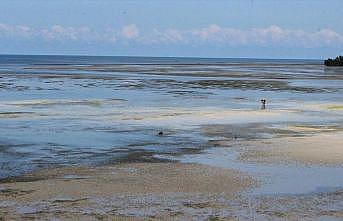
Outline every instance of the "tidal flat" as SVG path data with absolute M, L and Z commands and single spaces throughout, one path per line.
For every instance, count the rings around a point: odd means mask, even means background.
M 305 60 L 183 59 L 163 58 L 94 58 L 29 56 L 25 58 L 10 56 L 0 58 L 0 220 L 76 220 L 304 220 L 342 220 L 343 213 L 343 69 L 323 67 L 321 61 Z M 266 107 L 262 108 L 260 99 L 266 99 Z

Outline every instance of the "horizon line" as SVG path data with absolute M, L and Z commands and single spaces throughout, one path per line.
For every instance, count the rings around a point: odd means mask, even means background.
M 100 55 L 80 54 L 43 54 L 45 53 L 39 54 L 28 54 L 10 53 L 6 53 L 4 54 L 0 54 L 0 56 L 45 56 L 76 57 L 113 57 L 144 58 L 178 58 L 183 59 L 181 58 L 190 59 L 237 59 L 258 60 L 312 60 L 321 61 L 326 59 L 318 58 L 280 58 L 260 57 L 210 57 L 190 56 L 154 56 L 134 55 Z

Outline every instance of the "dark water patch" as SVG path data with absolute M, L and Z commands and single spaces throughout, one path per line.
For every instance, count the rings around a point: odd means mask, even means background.
M 196 64 L 188 65 L 170 64 L 166 65 L 160 64 L 151 65 L 146 64 L 116 65 L 92 65 L 76 67 L 72 67 L 68 65 L 50 66 L 35 66 L 29 67 L 30 71 L 41 70 L 48 70 L 60 72 L 67 71 L 77 73 L 74 71 L 109 73 L 128 73 L 144 75 L 159 75 L 182 76 L 207 77 L 236 77 L 247 78 L 252 77 L 256 78 L 283 79 L 311 79 L 318 78 L 343 79 L 339 70 L 332 70 L 326 69 L 319 65 L 299 64 L 298 65 L 292 64 L 285 64 L 281 65 L 273 64 L 251 64 L 237 63 L 235 64 L 224 64 L 220 65 L 216 64 Z
M 31 114 L 35 112 L 18 112 L 14 111 L 12 112 L 0 112 L 0 115 L 14 115 L 27 114 Z
M 201 98 L 208 98 L 209 95 L 214 95 L 214 93 L 212 92 L 203 92 L 192 90 L 173 90 L 166 92 L 170 94 L 171 94 L 175 97 L 184 97 Z
M 182 95 L 193 93 L 196 96 L 214 94 L 210 92 L 209 93 L 197 91 L 194 91 L 200 89 L 204 90 L 215 89 L 228 89 L 251 90 L 274 91 L 286 91 L 306 93 L 311 93 L 336 92 L 339 90 L 335 88 L 327 88 L 298 86 L 294 86 L 290 85 L 288 81 L 272 80 L 252 80 L 254 79 L 240 80 L 239 79 L 231 80 L 224 79 L 218 80 L 196 80 L 180 81 L 168 79 L 169 80 L 151 79 L 143 79 L 129 83 L 119 84 L 116 87 L 120 89 L 128 89 L 135 90 L 144 89 L 171 90 L 167 93 L 172 93 Z M 193 89 L 193 92 L 188 89 Z
M 162 144 L 157 142 L 153 142 L 145 141 L 147 142 L 136 143 L 132 143 L 127 146 L 130 147 L 142 147 L 149 146 L 160 145 Z
M 318 92 L 327 92 L 322 89 L 317 88 L 303 87 L 290 86 L 287 81 L 281 81 L 261 80 L 201 80 L 195 81 L 187 82 L 191 88 L 196 88 L 207 89 L 211 88 L 230 89 L 250 90 L 257 89 L 269 91 L 291 91 L 311 93 Z
M 0 88 L 1 90 L 12 91 L 24 91 L 31 90 L 32 88 L 28 86 L 13 84 L 15 83 L 2 83 L 0 84 Z
M 109 126 L 105 127 L 86 127 L 81 130 L 88 131 L 96 131 L 100 132 L 117 133 L 134 133 L 146 131 L 146 129 L 133 129 L 131 128 L 125 129 L 114 127 Z M 113 114 L 110 115 L 113 116 Z M 152 129 L 151 131 L 153 131 Z
M 202 132 L 205 136 L 212 137 L 219 137 L 217 138 L 223 137 L 230 140 L 249 140 L 267 138 L 275 137 L 283 135 L 294 136 L 298 135 L 298 133 L 290 130 L 277 128 L 273 128 L 271 124 L 254 123 L 252 124 L 228 125 L 207 125 L 202 127 Z
M 163 154 L 161 155 L 168 156 L 179 156 L 191 154 L 198 154 L 202 153 L 202 151 L 213 146 L 209 142 L 208 145 L 203 145 L 199 147 L 185 147 L 179 148 L 179 151 L 175 152 L 171 152 Z
M 182 152 L 184 147 L 201 146 L 202 141 L 197 141 L 195 137 L 186 131 L 181 131 L 158 128 L 130 128 L 126 129 L 121 127 L 98 127 L 93 128 L 85 128 L 92 133 L 101 133 L 118 134 L 120 140 L 116 140 L 113 146 L 107 142 L 101 144 L 94 142 L 94 145 L 85 142 L 84 144 L 68 144 L 68 142 L 62 144 L 64 140 L 61 140 L 61 143 L 47 142 L 47 143 L 37 141 L 37 143 L 21 147 L 20 145 L 7 145 L 7 150 L 0 150 L 3 155 L 0 159 L 1 174 L 0 178 L 4 178 L 23 174 L 40 169 L 71 165 L 102 165 L 107 163 L 134 162 L 157 162 L 164 161 L 153 156 L 157 154 L 165 154 L 169 155 Z M 162 136 L 158 136 L 158 132 L 162 129 L 166 133 Z M 76 130 L 78 133 L 85 130 Z M 104 134 L 105 138 L 109 136 Z M 56 133 L 54 129 L 52 133 Z
M 118 102 L 123 102 L 128 100 L 123 99 L 111 98 L 109 99 L 103 99 L 83 100 L 60 100 L 56 99 L 46 100 L 34 100 L 31 102 L 25 102 L 19 103 L 21 102 L 11 103 L 7 105 L 16 106 L 26 107 L 37 108 L 47 108 L 57 106 L 86 106 L 99 107 L 106 104 L 114 104 Z M 17 112 L 20 113 L 32 113 L 30 112 Z M 10 112 L 8 113 L 12 113 L 14 112 Z
M 157 153 L 156 152 L 150 151 L 134 150 L 136 151 L 130 150 L 131 151 L 124 156 L 126 157 L 117 158 L 113 158 L 109 160 L 103 162 L 98 165 L 104 165 L 122 163 L 153 163 L 170 162 L 174 162 L 173 160 L 163 159 L 153 156 Z
M 10 176 L 9 176 L 5 178 L 0 178 L 0 184 L 12 183 L 23 182 L 33 182 L 38 181 L 51 179 L 56 177 L 57 176 L 47 175 L 43 175 L 39 174 L 39 170 L 35 170 L 37 171 L 33 174 L 34 173 L 26 173 L 18 175 Z
M 88 200 L 88 198 L 56 198 L 52 200 L 52 203 L 74 203 L 82 201 Z
M 277 73 L 271 73 L 265 74 L 245 72 L 244 73 L 228 75 L 224 77 L 216 77 L 216 79 L 187 80 L 175 80 L 170 77 L 165 80 L 163 75 L 158 78 L 146 79 L 144 75 L 135 73 L 137 74 L 133 77 L 126 78 L 121 76 L 117 76 L 114 73 L 106 75 L 96 74 L 79 74 L 75 73 L 71 74 L 24 74 L 19 76 L 17 75 L 11 76 L 17 78 L 29 78 L 31 77 L 44 79 L 45 78 L 65 78 L 64 83 L 67 83 L 67 79 L 73 79 L 71 83 L 78 87 L 85 88 L 98 88 L 100 87 L 111 88 L 115 90 L 143 90 L 141 89 L 149 90 L 153 89 L 158 90 L 165 90 L 186 91 L 190 89 L 230 89 L 253 90 L 276 91 L 288 91 L 306 93 L 321 93 L 338 92 L 338 88 L 324 87 L 318 86 L 314 87 L 308 86 L 298 86 L 292 85 L 292 80 L 297 79 L 319 80 L 323 78 L 328 79 L 335 78 L 337 81 L 341 75 L 337 73 L 330 77 L 329 75 L 317 75 L 302 77 L 299 76 L 302 74 L 291 72 L 290 74 L 284 75 Z M 52 88 L 40 86 L 38 90 L 59 90 L 58 86 Z M 197 79 L 197 76 L 190 75 L 185 74 L 184 76 L 190 77 Z M 214 78 L 216 74 L 208 74 L 208 78 Z M 33 90 L 38 88 L 25 88 L 25 90 Z M 147 78 L 150 78 L 153 73 L 150 72 L 145 75 L 151 75 Z M 231 80 L 227 78 L 235 78 Z M 16 87 L 16 85 L 12 85 L 12 87 Z
M 8 188 L 0 188 L 0 194 L 7 197 L 9 196 L 12 197 L 20 196 L 29 194 L 34 192 L 34 190 L 24 190 Z
M 30 143 L 23 143 L 15 144 L 7 143 L 4 143 L 0 144 L 0 152 L 3 153 L 7 153 L 16 152 L 14 151 L 22 148 L 29 148 L 35 145 L 36 144 Z
M 20 92 L 27 91 L 57 91 L 62 89 L 55 87 L 44 86 L 46 85 L 39 86 L 35 86 L 37 85 L 34 83 L 28 86 L 29 85 L 20 85 L 20 83 L 18 82 L 13 83 L 9 82 L 6 78 L 6 82 L 2 83 L 0 83 L 0 90 L 7 91 L 5 92 L 12 91 Z

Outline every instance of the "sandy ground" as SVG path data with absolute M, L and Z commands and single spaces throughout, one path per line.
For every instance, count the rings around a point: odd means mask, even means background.
M 241 160 L 256 162 L 268 162 L 275 163 L 289 161 L 294 161 L 306 164 L 335 165 L 343 166 L 343 132 L 338 132 L 316 133 L 312 135 L 297 137 L 285 137 L 269 139 L 251 141 L 240 143 L 244 148 L 240 156 Z
M 167 210 L 161 211 L 154 215 L 160 217 L 175 217 L 188 215 L 175 213 L 173 204 L 183 202 L 193 208 L 191 200 L 195 198 L 195 207 L 208 207 L 211 199 L 216 199 L 220 196 L 224 199 L 232 199 L 239 193 L 255 185 L 253 179 L 236 171 L 220 169 L 196 164 L 166 163 L 137 163 L 133 164 L 122 164 L 115 166 L 111 166 L 91 168 L 66 168 L 44 171 L 21 178 L 21 181 L 0 184 L 0 215 L 5 219 L 62 219 L 88 219 L 93 220 L 103 216 L 111 215 L 111 217 L 149 217 L 152 212 L 150 206 L 154 208 L 155 203 L 165 204 Z M 142 212 L 134 207 L 140 205 L 151 205 Z M 197 198 L 206 200 L 204 205 L 197 203 Z M 132 211 L 126 211 L 131 207 Z M 46 179 L 40 180 L 43 176 Z
M 171 163 L 137 163 L 91 168 L 63 168 L 36 173 L 22 177 L 21 181 L 2 183 L 0 187 L 0 220 L 136 220 L 254 220 L 341 220 L 343 216 L 343 192 L 320 193 L 305 195 L 276 196 L 259 196 L 247 195 L 245 192 L 257 185 L 252 178 L 236 171 L 193 164 Z

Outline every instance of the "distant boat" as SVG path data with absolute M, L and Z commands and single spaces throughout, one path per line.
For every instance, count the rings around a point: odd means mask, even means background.
M 325 60 L 324 63 L 327 66 L 343 66 L 343 56 L 339 56 L 334 59 L 328 58 L 330 59 Z

